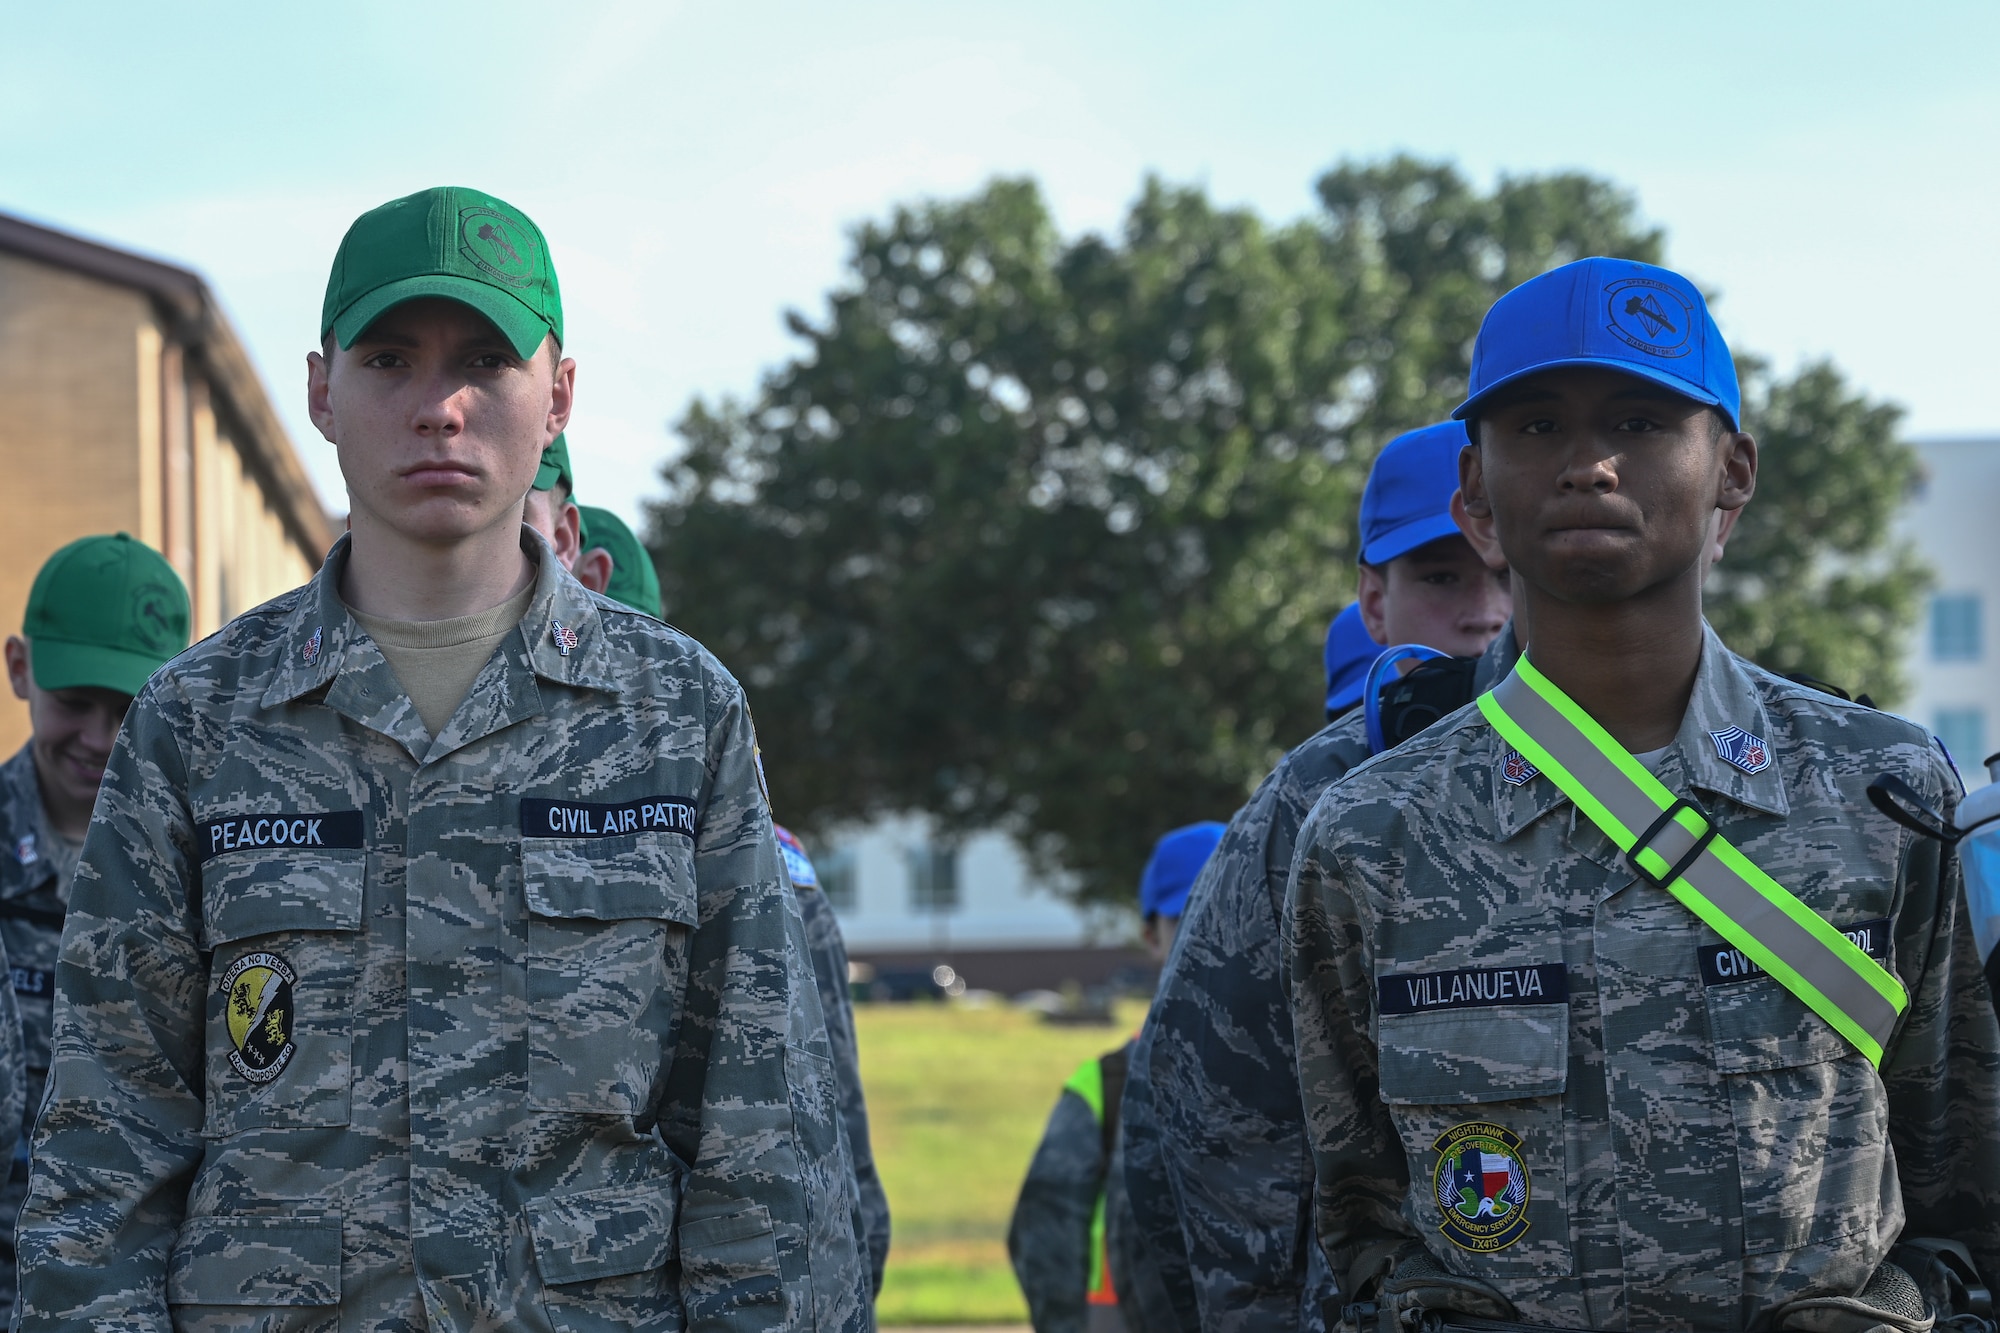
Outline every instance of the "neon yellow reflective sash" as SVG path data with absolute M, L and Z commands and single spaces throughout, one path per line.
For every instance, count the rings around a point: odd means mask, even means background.
M 1091 1231 L 1090 1278 L 1088 1293 L 1093 1297 L 1110 1291 L 1106 1238 L 1106 1212 L 1104 1191 L 1100 1188 L 1094 1208 Z M 1103 1074 L 1100 1060 L 1094 1057 L 1080 1066 L 1065 1083 L 1065 1089 L 1075 1093 L 1085 1101 L 1101 1127 L 1105 1113 L 1104 1102 Z
M 1669 893 L 1818 1014 L 1879 1068 L 1884 1045 L 1909 1001 L 1899 980 L 1725 840 L 1698 807 L 1676 796 L 1522 655 L 1509 676 L 1476 703 L 1501 736 L 1541 771 L 1622 851 L 1638 874 Z

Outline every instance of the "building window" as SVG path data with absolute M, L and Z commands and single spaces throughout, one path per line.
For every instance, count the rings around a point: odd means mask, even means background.
M 1941 594 L 1932 597 L 1930 604 L 1930 633 L 1932 658 L 1940 662 L 1975 662 L 1982 657 L 1981 601 L 1978 594 Z
M 1984 710 L 1978 706 L 1938 709 L 1934 730 L 1951 756 L 1961 775 L 1977 781 L 1980 777 L 1980 762 L 1987 752 L 1986 731 Z
M 854 910 L 858 902 L 858 859 L 852 847 L 839 847 L 815 862 L 822 890 L 835 911 L 850 912 Z
M 928 844 L 910 848 L 906 853 L 910 872 L 912 909 L 916 911 L 942 914 L 956 911 L 959 906 L 959 886 L 956 848 L 948 845 Z

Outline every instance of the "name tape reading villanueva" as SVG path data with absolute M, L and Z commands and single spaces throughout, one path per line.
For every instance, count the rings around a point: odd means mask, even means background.
M 521 837 L 606 837 L 650 831 L 676 832 L 692 838 L 696 832 L 696 812 L 693 804 L 676 798 L 656 797 L 613 803 L 595 803 L 523 797 L 520 802 Z

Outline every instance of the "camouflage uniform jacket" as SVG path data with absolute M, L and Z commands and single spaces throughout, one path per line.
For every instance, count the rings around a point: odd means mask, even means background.
M 0 1310 L 12 1307 L 15 1283 L 14 1224 L 28 1187 L 28 1142 L 50 1060 L 56 959 L 61 939 L 64 904 L 56 861 L 43 852 L 49 836 L 43 825 L 42 802 L 30 742 L 0 768 L 0 940 L 4 940 L 22 1041 L 22 1114 L 18 1119 L 20 1138 L 6 1185 L 0 1187 Z
M 1949 853 L 1875 813 L 1863 792 L 1876 773 L 1897 772 L 1941 809 L 1953 805 L 1958 784 L 1923 732 L 1905 721 L 1789 683 L 1738 659 L 1709 631 L 1685 721 L 1655 768 L 1662 784 L 1701 803 L 1724 837 L 1825 919 L 1865 940 L 1911 998 L 1878 1071 L 1798 999 L 1745 962 L 1668 893 L 1636 878 L 1614 845 L 1468 707 L 1351 773 L 1324 794 L 1303 828 L 1286 917 L 1294 1022 L 1314 1162 L 1318 1235 L 1341 1277 L 1377 1242 L 1419 1241 L 1438 1268 L 1488 1283 L 1528 1321 L 1587 1328 L 1764 1328 L 1788 1300 L 1859 1292 L 1901 1232 L 1963 1239 L 1990 1280 L 2000 1276 L 2000 1033 L 1962 909 L 1959 870 Z
M 1280 919 L 1299 830 L 1321 791 L 1369 756 L 1364 713 L 1357 707 L 1287 754 L 1233 819 L 1191 894 L 1125 1090 L 1126 1182 L 1135 1215 L 1169 1280 L 1194 1298 L 1182 1326 L 1226 1333 L 1319 1328 L 1334 1285 L 1312 1239 L 1310 1212 L 1312 1173 L 1298 1086 L 1289 1004 L 1281 974 Z M 1511 624 L 1490 646 L 1476 670 L 1475 689 L 1487 689 L 1510 671 L 1518 652 Z
M 841 1117 L 853 1170 L 859 1209 L 856 1234 L 866 1249 L 872 1293 L 880 1294 L 891 1237 L 889 1205 L 872 1153 L 868 1118 L 858 1059 L 858 1049 L 848 977 L 848 958 L 833 907 L 821 888 L 798 888 L 797 892 L 807 941 L 825 1015 L 838 1092 Z
M 1066 1087 L 1060 1095 L 1022 1185 L 1007 1237 L 1010 1257 L 1037 1333 L 1095 1333 L 1125 1329 L 1143 1333 L 1163 1328 L 1162 1317 L 1169 1316 L 1151 1255 L 1133 1246 L 1130 1208 L 1115 1159 L 1121 1155 L 1122 1123 L 1114 1127 L 1112 1161 L 1106 1161 L 1105 1135 L 1096 1110 L 1077 1091 Z M 1106 1242 L 1116 1303 L 1090 1303 L 1093 1218 L 1101 1195 L 1106 1213 Z
M 56 1051 L 21 1228 L 21 1328 L 862 1329 L 869 1321 L 825 1029 L 796 902 L 782 874 L 742 691 L 710 655 L 681 634 L 584 590 L 522 530 L 540 569 L 531 605 L 436 739 L 337 594 L 346 538 L 311 583 L 239 618 L 156 673 L 131 710 L 115 750 L 73 888 L 57 979 Z

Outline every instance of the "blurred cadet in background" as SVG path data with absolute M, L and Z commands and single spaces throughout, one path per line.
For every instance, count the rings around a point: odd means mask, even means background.
M 1336 619 L 1328 634 L 1329 712 L 1349 710 L 1285 757 L 1235 817 L 1196 889 L 1135 1054 L 1125 1092 L 1125 1177 L 1134 1218 L 1172 1303 L 1175 1327 L 1220 1333 L 1321 1328 L 1333 1281 L 1312 1239 L 1309 1208 L 1312 1181 L 1286 995 L 1280 983 L 1279 919 L 1298 829 L 1322 790 L 1370 754 L 1360 696 L 1371 645 L 1414 643 L 1463 656 L 1419 669 L 1389 691 L 1433 681 L 1429 707 L 1461 706 L 1509 669 L 1516 654 L 1506 570 L 1491 552 L 1476 551 L 1452 518 L 1464 426 L 1450 421 L 1397 436 L 1377 456 L 1362 499 L 1358 614 L 1363 635 Z
M 21 633 L 5 640 L 5 656 L 12 692 L 28 704 L 32 735 L 0 772 L 0 936 L 13 981 L 0 1002 L 0 1125 L 21 1135 L 0 1201 L 0 1309 L 11 1309 L 15 1285 L 14 1224 L 26 1194 L 32 1122 L 50 1063 L 55 971 L 69 891 L 102 776 L 126 710 L 149 676 L 190 642 L 190 606 L 187 591 L 171 564 L 150 548 L 123 533 L 82 538 L 49 557 L 32 584 Z
M 774 825 L 784 864 L 798 899 L 833 1054 L 841 1121 L 853 1169 L 856 1191 L 855 1235 L 865 1247 L 873 1294 L 879 1297 L 891 1238 L 891 1225 L 888 1201 L 873 1158 L 866 1106 L 858 1062 L 858 1049 L 848 977 L 848 958 L 833 908 L 820 886 L 817 873 L 801 841 L 784 826 Z
M 561 564 L 590 591 L 604 592 L 609 567 L 583 560 L 580 508 L 574 501 L 574 481 L 564 432 L 543 450 L 540 465 L 524 506 L 523 522 L 547 539 Z
M 1361 702 L 1363 683 L 1371 665 L 1384 646 L 1371 637 L 1358 602 L 1347 606 L 1330 622 L 1324 652 L 1327 679 L 1326 718 L 1330 723 Z
M 658 619 L 662 611 L 658 575 L 650 556 L 632 530 L 615 513 L 597 506 L 581 505 L 577 507 L 581 519 L 579 571 L 588 568 L 596 578 L 601 570 L 605 581 L 602 591 L 613 599 Z
M 1134 1234 L 1121 1182 L 1119 1110 L 1133 1043 L 1082 1064 L 1065 1084 L 1022 1187 L 1008 1235 L 1010 1258 L 1029 1305 L 1035 1333 L 1136 1333 L 1171 1327 L 1167 1296 Z M 1157 961 L 1165 959 L 1194 881 L 1219 842 L 1224 826 L 1212 821 L 1177 828 L 1160 838 L 1141 878 L 1140 901 L 1145 943 Z

